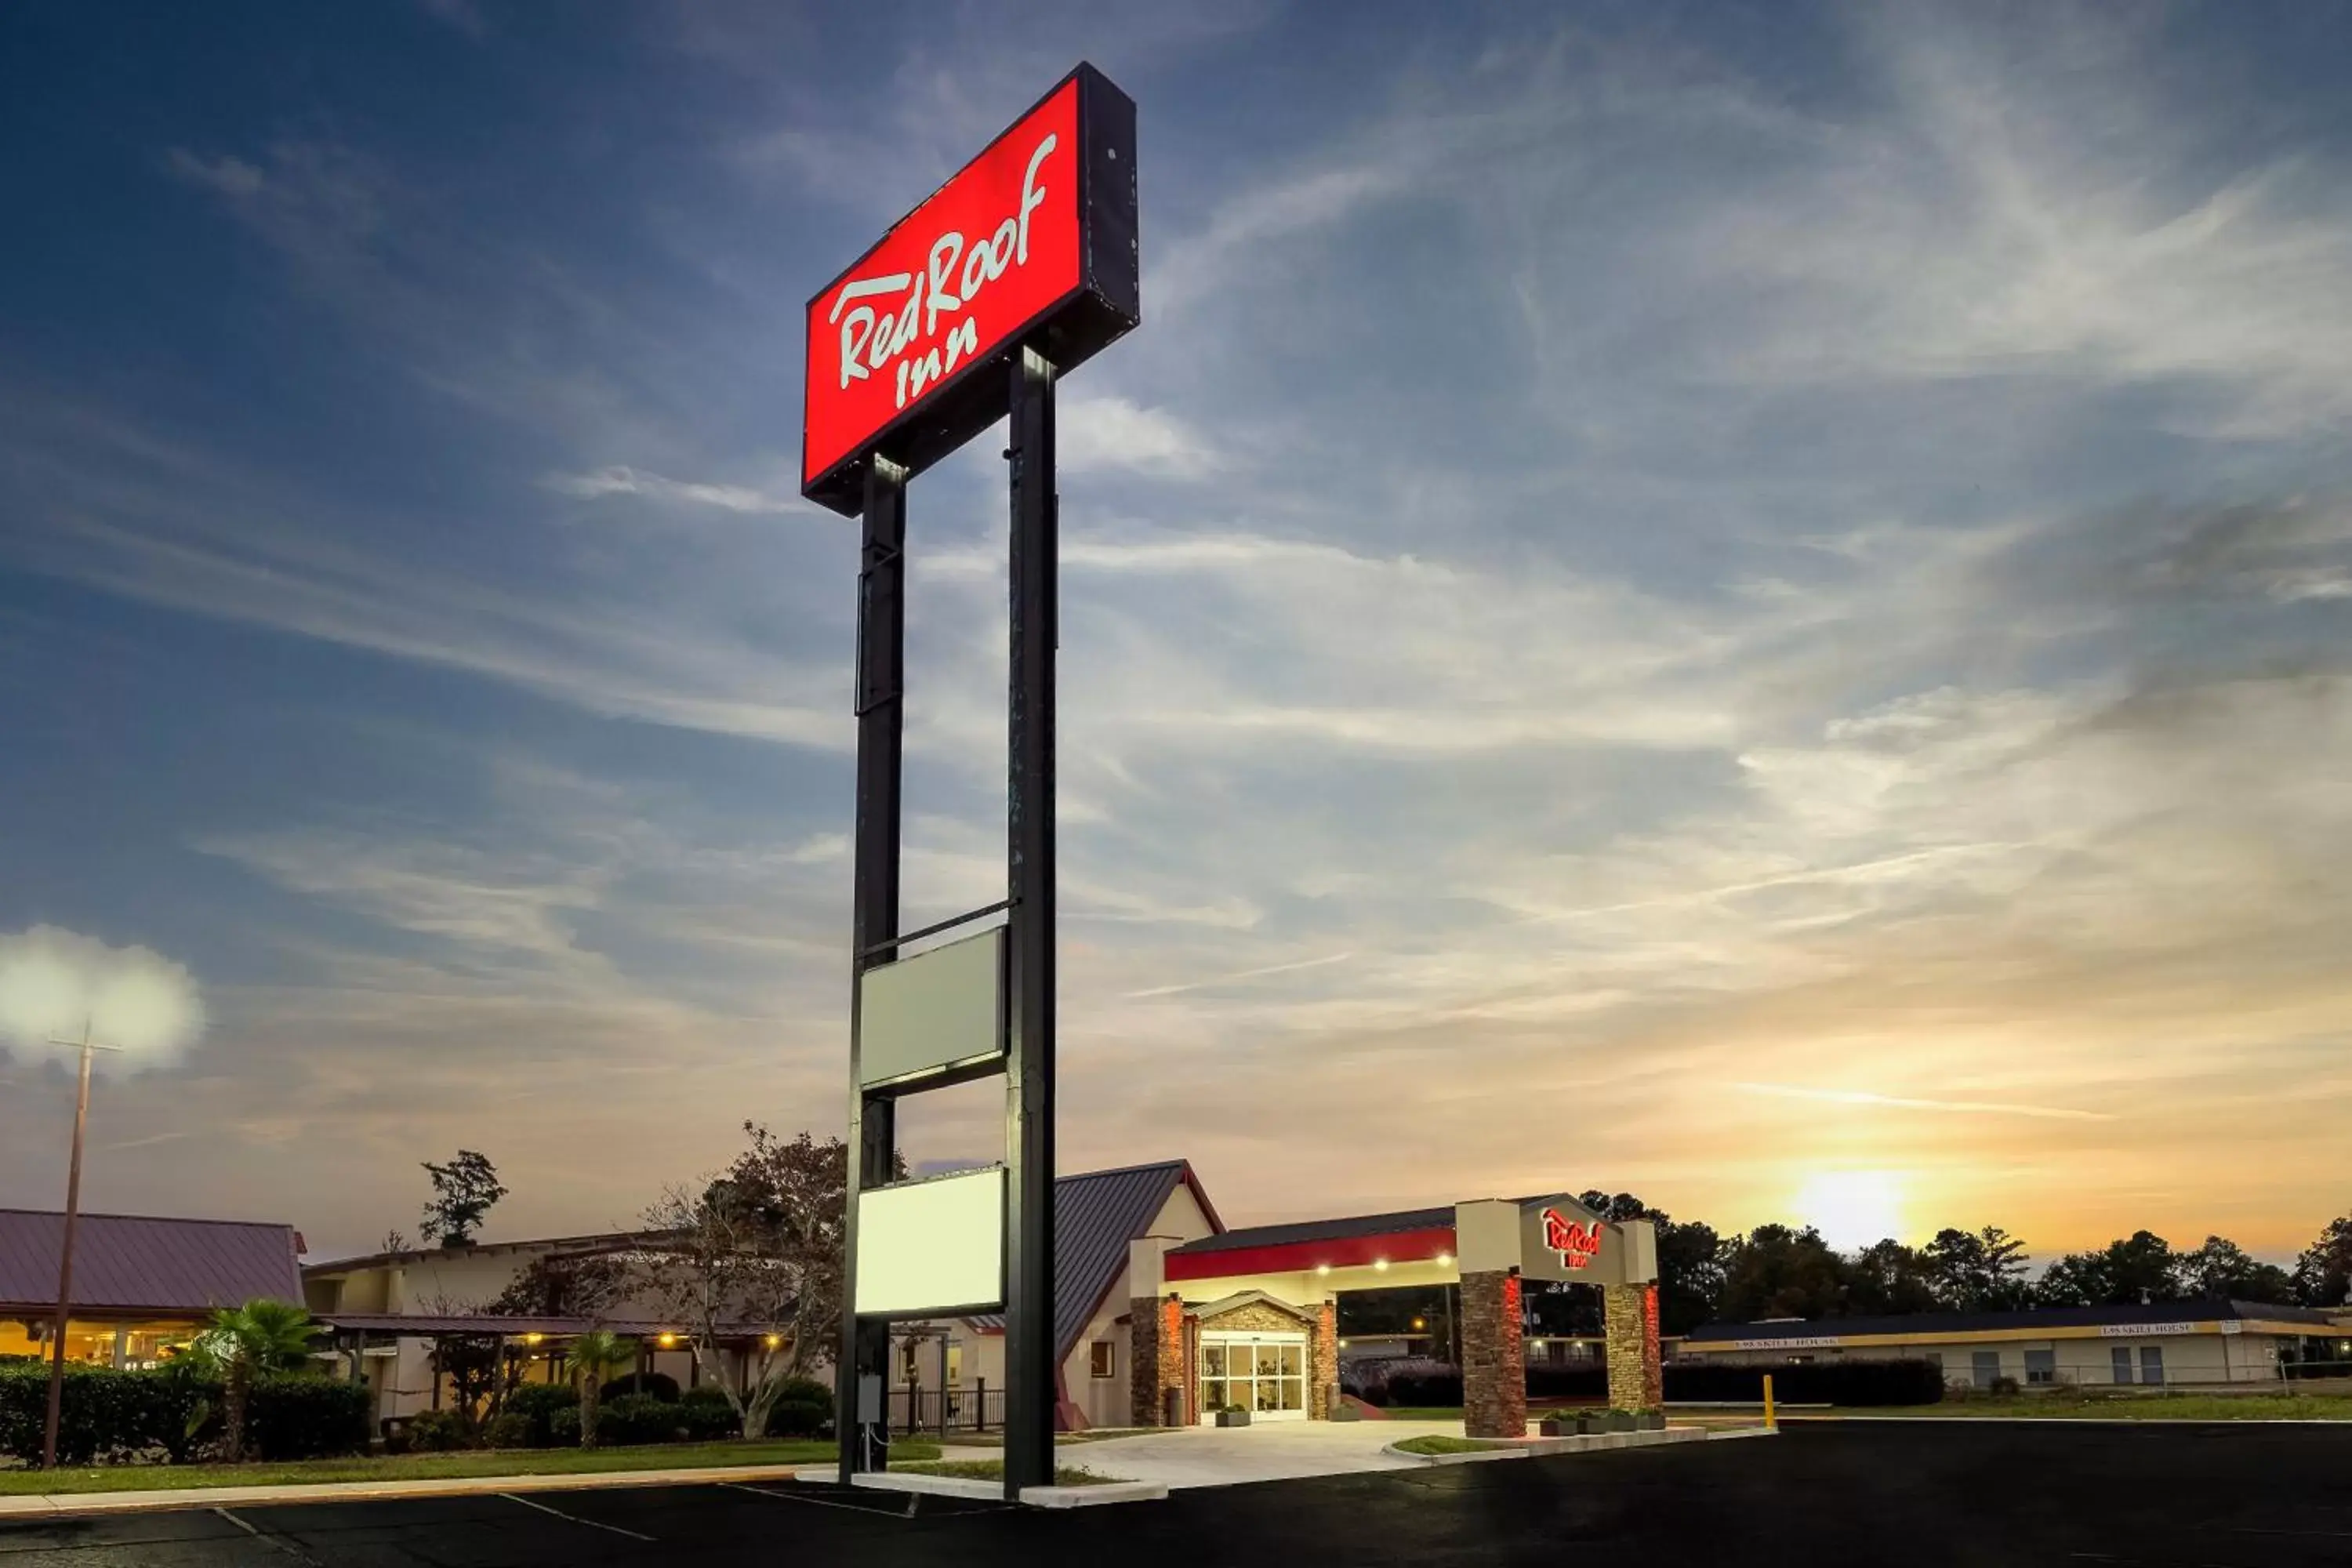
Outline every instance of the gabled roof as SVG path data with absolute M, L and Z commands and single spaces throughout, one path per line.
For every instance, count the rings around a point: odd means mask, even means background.
M 72 1296 L 76 1311 L 138 1312 L 170 1317 L 192 1317 L 261 1296 L 298 1303 L 303 1300 L 295 1231 L 287 1225 L 175 1218 L 82 1214 L 78 1222 Z M 0 1316 L 55 1308 L 65 1217 L 59 1212 L 0 1209 Z
M 2036 1309 L 2018 1311 L 1948 1312 L 1704 1324 L 1689 1332 L 1685 1342 L 1696 1346 L 1722 1342 L 1815 1338 L 1856 1339 L 1880 1335 L 1953 1335 L 2021 1329 L 2155 1326 L 2203 1321 L 2265 1321 L 2309 1326 L 2325 1331 L 2334 1321 L 2326 1311 L 2300 1307 L 2216 1300 L 2194 1300 L 2158 1303 Z
M 1181 1160 L 1059 1177 L 1055 1184 L 1055 1363 L 1070 1354 L 1080 1334 L 1103 1303 L 1128 1262 L 1129 1242 L 1146 1236 L 1179 1184 L 1189 1186 L 1212 1227 L 1221 1231 L 1223 1226 L 1187 1162 Z
M 1223 1224 L 1187 1161 L 1175 1161 L 1059 1177 L 1055 1185 L 1056 1362 L 1066 1359 L 1110 1292 L 1128 1262 L 1129 1243 L 1151 1233 L 1150 1228 L 1180 1184 L 1188 1186 L 1212 1226 L 1222 1231 Z M 1005 1319 L 999 1313 L 964 1318 L 972 1330 L 984 1334 L 1002 1333 Z

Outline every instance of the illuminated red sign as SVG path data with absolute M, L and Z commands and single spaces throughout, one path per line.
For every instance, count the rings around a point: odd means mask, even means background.
M 1597 1220 L 1590 1224 L 1581 1224 L 1564 1215 L 1556 1208 L 1546 1207 L 1540 1215 L 1545 1247 L 1559 1255 L 1564 1267 L 1573 1269 L 1587 1268 L 1601 1248 L 1601 1224 Z
M 929 465 L 1004 415 L 1009 395 L 1006 365 L 1022 346 L 1034 347 L 1064 372 L 1136 324 L 1138 319 L 1133 104 L 1093 68 L 1081 66 L 806 306 L 803 493 L 846 513 L 859 510 L 864 466 L 877 453 L 913 472 Z

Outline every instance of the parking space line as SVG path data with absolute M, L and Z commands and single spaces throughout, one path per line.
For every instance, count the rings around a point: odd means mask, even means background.
M 781 1490 L 743 1483 L 722 1482 L 714 1484 L 720 1489 L 751 1493 L 763 1497 L 880 1517 L 914 1518 L 924 1493 L 905 1492 L 907 1502 L 904 1508 L 878 1507 L 810 1495 L 794 1490 Z M 958 1510 L 955 1517 L 1001 1511 L 1009 1505 L 982 1505 Z
M 324 1568 L 320 1562 L 293 1542 L 273 1533 L 265 1531 L 225 1508 L 215 1507 L 211 1511 L 249 1535 L 310 1568 Z
M 632 1530 L 570 1513 L 519 1495 L 500 1493 L 496 1495 L 505 1500 L 568 1521 L 604 1531 L 641 1542 L 655 1542 L 656 1538 Z

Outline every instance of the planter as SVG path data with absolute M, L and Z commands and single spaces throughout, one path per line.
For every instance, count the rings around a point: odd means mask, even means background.
M 1215 1425 L 1220 1427 L 1249 1426 L 1251 1418 L 1249 1410 L 1220 1410 L 1215 1415 Z
M 1603 1414 L 1601 1430 L 1608 1432 L 1630 1432 L 1636 1429 L 1636 1416 L 1633 1411 L 1611 1410 Z
M 1544 1437 L 1558 1437 L 1575 1435 L 1580 1430 L 1580 1422 L 1572 1417 L 1546 1417 L 1538 1423 L 1538 1435 Z
M 1637 1430 L 1664 1430 L 1667 1425 L 1664 1411 L 1641 1411 L 1636 1415 Z

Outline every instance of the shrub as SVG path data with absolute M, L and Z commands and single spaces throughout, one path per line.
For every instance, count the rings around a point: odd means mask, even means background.
M 1943 1374 L 1937 1363 L 1921 1358 L 1786 1363 L 1774 1366 L 1735 1366 L 1699 1362 L 1675 1362 L 1664 1367 L 1664 1394 L 1670 1400 L 1760 1401 L 1762 1378 L 1768 1372 L 1773 1376 L 1776 1400 L 1790 1403 L 1856 1406 L 1925 1405 L 1941 1402 L 1945 1392 Z
M 576 1447 L 580 1446 L 581 1433 L 579 1409 L 576 1403 L 570 1407 L 551 1412 L 548 1420 L 550 1446 L 559 1447 Z
M 1385 1404 L 1397 1406 L 1457 1406 L 1463 1404 L 1463 1378 L 1460 1369 L 1449 1363 L 1426 1358 L 1412 1358 L 1390 1363 L 1385 1381 Z
M 415 1451 L 436 1452 L 470 1448 L 477 1446 L 476 1433 L 461 1413 L 449 1410 L 427 1410 L 409 1418 L 405 1429 L 407 1447 Z
M 678 1405 L 648 1394 L 628 1394 L 602 1403 L 597 1424 L 597 1440 L 601 1446 L 623 1446 L 667 1443 L 682 1439 L 686 1430 Z
M 675 1378 L 656 1372 L 646 1374 L 641 1382 L 639 1374 L 634 1373 L 604 1384 L 601 1391 L 601 1398 L 605 1401 L 635 1395 L 645 1395 L 664 1403 L 674 1404 L 680 1399 L 680 1388 Z
M 483 1447 L 492 1449 L 516 1449 L 545 1445 L 534 1445 L 531 1440 L 532 1424 L 529 1417 L 519 1412 L 505 1409 L 487 1421 L 483 1429 Z
M 715 1385 L 704 1384 L 687 1390 L 677 1408 L 677 1416 L 691 1440 L 710 1441 L 734 1436 L 740 1432 L 740 1422 L 724 1391 Z
M 58 1454 L 61 1463 L 185 1461 L 217 1426 L 219 1383 L 184 1365 L 136 1371 L 70 1363 L 65 1373 Z M 47 1370 L 40 1364 L 0 1366 L 0 1453 L 32 1463 L 39 1458 L 46 1422 Z
M 803 1437 L 820 1436 L 831 1426 L 835 1414 L 835 1392 L 827 1384 L 804 1377 L 793 1376 L 780 1380 L 779 1391 L 769 1414 L 765 1435 L 772 1437 Z
M 570 1442 L 576 1446 L 579 1393 L 567 1384 L 526 1384 L 511 1389 L 505 1397 L 501 1414 L 520 1416 L 526 1428 L 521 1447 L 541 1447 L 561 1446 L 552 1430 L 552 1421 L 561 1413 L 568 1410 L 573 1418 Z
M 247 1441 L 252 1452 L 261 1459 L 273 1462 L 337 1456 L 363 1451 L 367 1446 L 370 1395 L 364 1385 L 313 1374 L 265 1374 L 255 1380 L 247 1405 Z

